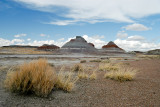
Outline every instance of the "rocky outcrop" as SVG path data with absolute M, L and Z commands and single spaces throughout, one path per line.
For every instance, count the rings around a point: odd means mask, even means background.
M 74 53 L 81 52 L 90 52 L 88 53 L 92 52 L 96 52 L 97 50 L 98 49 L 94 48 L 94 44 L 88 43 L 87 42 L 84 38 L 80 36 L 76 36 L 76 38 L 74 39 L 72 39 L 61 47 L 61 51 L 66 52 L 76 52 Z
M 45 44 L 41 46 L 36 49 L 41 50 L 51 51 L 60 49 L 61 48 L 57 46 L 52 44 L 52 45 Z

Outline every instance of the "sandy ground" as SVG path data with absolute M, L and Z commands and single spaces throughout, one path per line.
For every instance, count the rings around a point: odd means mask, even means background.
M 48 98 L 41 98 L 34 95 L 20 95 L 16 93 L 11 93 L 5 90 L 2 83 L 5 78 L 7 72 L 6 71 L 13 65 L 22 63 L 25 60 L 19 59 L 14 58 L 6 59 L 5 58 L 0 60 L 1 61 L 0 66 L 5 68 L 3 68 L 0 72 L 0 106 L 3 107 L 16 107 L 14 106 L 23 107 L 31 107 L 35 106 L 42 107 L 160 107 L 160 59 L 153 59 L 147 60 L 149 59 L 137 60 L 122 60 L 124 59 L 113 60 L 114 62 L 118 61 L 122 61 L 128 63 L 127 65 L 134 68 L 139 69 L 139 71 L 136 77 L 133 81 L 123 82 L 119 82 L 108 79 L 103 79 L 104 72 L 100 71 L 97 72 L 98 79 L 94 80 L 88 80 L 86 79 L 78 80 L 75 87 L 72 92 L 68 93 L 63 91 L 57 90 L 53 90 L 51 94 L 50 94 Z M 87 65 L 92 67 L 97 68 L 99 64 L 99 62 L 89 62 L 89 58 L 86 63 L 83 63 L 83 65 Z M 70 60 L 70 64 L 62 63 L 60 64 L 66 64 L 66 66 L 70 67 L 71 65 L 75 63 L 79 63 L 79 61 L 85 58 L 80 59 L 78 58 L 76 59 L 74 58 Z M 60 59 L 56 61 L 68 62 L 69 60 L 70 59 L 65 59 L 61 60 Z M 54 63 L 55 63 L 54 59 L 53 59 L 48 60 Z M 4 67 L 4 62 L 5 63 L 6 63 L 6 67 Z M 56 66 L 61 66 L 58 64 L 56 64 Z M 25 61 L 31 61 L 29 60 L 25 59 L 27 60 Z M 8 64 L 7 62 L 4 61 L 8 61 Z M 16 62 L 17 60 L 17 63 L 13 63 Z

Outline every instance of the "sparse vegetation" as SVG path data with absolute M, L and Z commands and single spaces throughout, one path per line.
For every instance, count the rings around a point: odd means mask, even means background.
M 97 77 L 96 72 L 94 70 L 92 74 L 91 74 L 89 78 L 92 80 L 95 80 Z
M 6 69 L 10 68 L 7 66 L 0 66 L 0 73 L 2 71 L 6 71 Z
M 112 62 L 108 59 L 106 60 L 101 61 L 104 63 L 108 63 Z
M 52 68 L 53 67 L 50 67 L 45 59 L 40 59 L 37 61 L 33 61 L 29 63 L 25 63 L 17 67 L 14 72 L 14 70 L 9 72 L 7 75 L 5 82 L 5 88 L 13 92 L 26 93 L 33 93 L 39 96 L 46 96 L 50 93 L 53 88 L 56 81 L 55 74 Z
M 101 60 L 100 59 L 96 59 L 94 60 L 90 60 L 90 62 L 101 62 Z
M 105 74 L 105 78 L 109 78 L 114 80 L 122 82 L 125 81 L 129 81 L 133 80 L 134 76 L 135 77 L 137 70 L 136 70 L 132 68 L 121 68 L 117 71 L 112 71 L 108 72 Z
M 38 59 L 40 60 L 33 61 L 29 63 L 25 63 L 8 72 L 5 82 L 5 88 L 11 91 L 12 92 L 16 92 L 24 94 L 32 93 L 38 95 L 36 96 L 40 96 L 45 97 L 49 95 L 49 94 L 55 86 L 57 89 L 61 89 L 67 91 L 71 91 L 73 88 L 75 83 L 78 79 L 77 75 L 76 77 L 73 76 L 73 72 L 63 72 L 61 71 L 57 73 L 54 70 L 47 62 L 47 60 L 43 59 Z
M 75 83 L 78 79 L 78 77 L 76 76 L 74 76 L 73 72 L 65 72 L 63 69 L 63 68 L 58 72 L 57 76 L 57 80 L 55 84 L 55 86 L 57 89 L 61 89 L 69 92 L 74 88 L 75 84 Z
M 113 71 L 111 70 L 115 71 L 118 70 L 118 65 L 114 64 L 106 63 L 101 63 L 99 66 L 99 70 L 102 71 Z
M 71 69 L 71 71 L 77 72 L 82 71 L 84 70 L 83 66 L 81 64 L 78 64 L 74 65 Z
M 79 79 L 88 79 L 89 75 L 88 77 L 88 74 L 83 71 L 82 72 L 78 72 L 78 75 Z
M 81 60 L 80 63 L 86 63 L 86 60 Z
M 150 59 L 160 59 L 160 55 L 138 55 L 137 57 L 139 58 Z

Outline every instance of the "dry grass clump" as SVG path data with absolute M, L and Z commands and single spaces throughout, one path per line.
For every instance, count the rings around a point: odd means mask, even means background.
M 90 62 L 101 62 L 101 60 L 99 59 L 93 59 L 95 60 L 90 60 Z
M 0 66 L 0 72 L 3 71 L 5 71 L 11 67 L 7 66 Z
M 107 63 L 101 63 L 99 66 L 99 70 L 102 71 L 114 71 L 118 70 L 119 67 L 117 66 L 119 65 Z
M 96 72 L 94 70 L 92 74 L 91 74 L 89 78 L 92 80 L 95 80 L 97 77 Z
M 55 86 L 57 89 L 61 89 L 69 92 L 74 88 L 75 84 L 75 83 L 78 79 L 78 77 L 73 75 L 75 74 L 72 72 L 64 72 L 63 68 L 60 68 L 62 69 L 58 72 L 57 76 L 57 80 L 55 84 Z
M 132 68 L 121 68 L 117 71 L 111 71 L 106 73 L 104 77 L 107 78 L 108 78 L 118 81 L 122 82 L 125 81 L 129 81 L 133 80 L 134 76 L 135 77 L 137 70 L 136 70 Z
M 82 71 L 84 70 L 83 66 L 81 64 L 78 64 L 74 65 L 71 69 L 71 71 L 77 72 Z
M 82 72 L 78 72 L 78 75 L 79 79 L 88 79 L 89 75 L 88 77 L 88 74 L 83 71 Z
M 107 60 L 103 60 L 102 63 L 110 63 L 111 62 L 108 58 Z
M 54 71 L 53 70 L 49 65 L 45 59 L 38 59 L 40 60 L 29 62 L 31 63 L 25 63 L 17 67 L 18 68 L 14 70 L 9 72 L 7 75 L 5 82 L 5 88 L 13 92 L 26 93 L 33 93 L 39 96 L 46 96 L 50 93 L 54 86 L 56 80 Z
M 86 63 L 86 60 L 81 60 L 80 63 Z
M 57 74 L 54 70 L 51 66 L 51 65 L 47 63 L 47 60 L 43 59 L 38 59 L 40 60 L 33 61 L 29 63 L 25 63 L 19 66 L 11 71 L 8 72 L 5 82 L 5 88 L 11 91 L 12 92 L 16 92 L 24 94 L 32 93 L 37 95 L 38 96 L 46 97 L 51 92 L 54 87 L 58 89 L 61 89 L 70 92 L 73 88 L 75 84 L 75 83 L 78 79 L 78 77 L 73 75 L 73 72 L 65 72 L 61 69 Z

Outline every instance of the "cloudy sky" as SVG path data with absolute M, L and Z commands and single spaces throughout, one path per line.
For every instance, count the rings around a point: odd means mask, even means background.
M 87 41 L 95 44 L 96 48 L 100 48 L 105 45 L 110 41 L 114 41 L 118 46 L 128 51 L 136 50 L 139 51 L 146 51 L 152 49 L 160 49 L 160 0 L 0 0 L 0 46 L 9 45 L 37 45 L 39 46 L 43 44 L 53 44 L 61 46 L 72 38 L 76 36 L 83 36 Z

